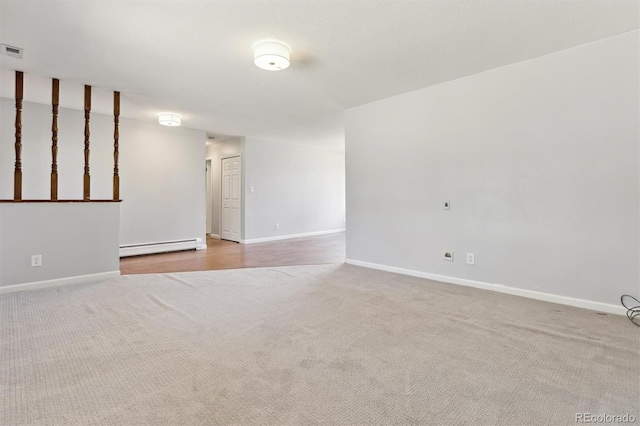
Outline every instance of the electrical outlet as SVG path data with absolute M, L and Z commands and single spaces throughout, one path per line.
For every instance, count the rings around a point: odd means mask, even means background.
M 275 230 L 279 230 L 280 229 L 280 225 L 279 224 L 275 224 Z
M 31 266 L 34 267 L 38 267 L 42 266 L 42 255 L 32 255 L 31 262 Z
M 448 200 L 444 202 L 443 205 L 444 210 L 450 210 L 450 200 L 449 202 Z
M 254 186 L 250 186 L 250 192 L 254 192 L 255 189 Z
M 475 264 L 475 257 L 474 253 L 467 253 L 467 264 Z
M 445 251 L 443 256 L 443 260 L 448 261 L 454 261 L 454 252 L 452 251 Z

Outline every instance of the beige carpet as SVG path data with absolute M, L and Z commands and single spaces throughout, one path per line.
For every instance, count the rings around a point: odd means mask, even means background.
M 323 265 L 152 275 L 125 276 L 106 282 L 0 295 L 0 425 L 44 424 L 171 425 L 202 424 L 302 425 L 309 424 L 363 425 L 376 424 L 464 425 L 575 424 L 576 413 L 635 415 L 639 423 L 640 367 L 640 329 L 622 317 L 344 265 Z

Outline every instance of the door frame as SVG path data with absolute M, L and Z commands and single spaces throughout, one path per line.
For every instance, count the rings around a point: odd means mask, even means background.
M 220 188 L 219 211 L 219 231 L 220 239 L 222 239 L 223 198 L 223 187 L 222 189 L 223 181 L 222 177 L 223 169 L 222 164 L 225 159 L 228 159 L 238 157 L 240 161 L 241 170 L 240 177 L 241 182 L 240 189 L 240 214 L 241 218 L 240 225 L 240 239 L 239 243 L 244 243 L 244 223 L 242 219 L 244 215 L 244 184 L 245 186 L 244 177 L 244 167 L 242 153 L 235 154 L 229 154 L 221 156 L 219 161 L 220 163 L 220 172 L 219 176 L 220 180 Z

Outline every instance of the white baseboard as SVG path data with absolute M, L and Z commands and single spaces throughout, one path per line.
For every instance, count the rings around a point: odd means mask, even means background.
M 488 290 L 513 295 L 555 303 L 620 315 L 626 315 L 626 310 L 624 307 L 616 305 L 564 296 L 524 289 L 506 286 L 501 284 L 489 283 L 435 274 L 401 268 L 351 259 L 346 259 L 345 263 L 358 266 L 428 279 L 436 281 Z
M 208 248 L 206 244 L 201 244 L 196 247 L 196 250 L 206 250 Z
M 111 279 L 120 276 L 120 270 L 116 271 L 113 271 L 101 273 L 69 277 L 49 280 L 26 283 L 4 286 L 0 286 L 0 294 L 3 294 L 22 291 L 39 289 L 74 284 L 86 283 Z
M 325 235 L 330 234 L 344 232 L 346 228 L 337 229 L 324 231 L 308 232 L 309 233 L 291 234 L 271 237 L 252 239 L 244 240 L 240 240 L 240 244 L 249 244 L 265 242 L 283 240 L 289 239 L 306 237 L 313 236 Z
M 212 238 L 217 239 L 221 239 L 220 235 L 218 234 L 213 234 L 209 233 L 208 235 Z
M 203 245 L 205 249 L 207 244 L 202 244 L 202 240 L 199 238 L 194 238 L 192 239 L 180 240 L 146 243 L 126 245 L 120 246 L 119 253 L 119 257 L 124 257 L 158 253 L 187 250 L 201 250 Z

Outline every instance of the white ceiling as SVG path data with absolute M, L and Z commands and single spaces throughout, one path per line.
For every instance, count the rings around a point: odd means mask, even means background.
M 182 114 L 184 126 L 207 130 L 211 135 L 242 135 L 274 140 L 324 144 L 341 150 L 345 141 L 342 119 L 344 109 L 638 29 L 639 25 L 639 5 L 637 0 L 384 0 L 264 0 L 0 0 L 0 42 L 25 48 L 24 61 L 2 56 L 1 67 L 44 77 L 56 77 L 71 84 L 90 84 L 97 88 L 121 90 L 125 105 L 124 116 L 155 121 L 157 113 L 166 110 Z M 252 43 L 263 38 L 279 38 L 292 46 L 292 64 L 288 70 L 277 72 L 262 71 L 252 64 Z

